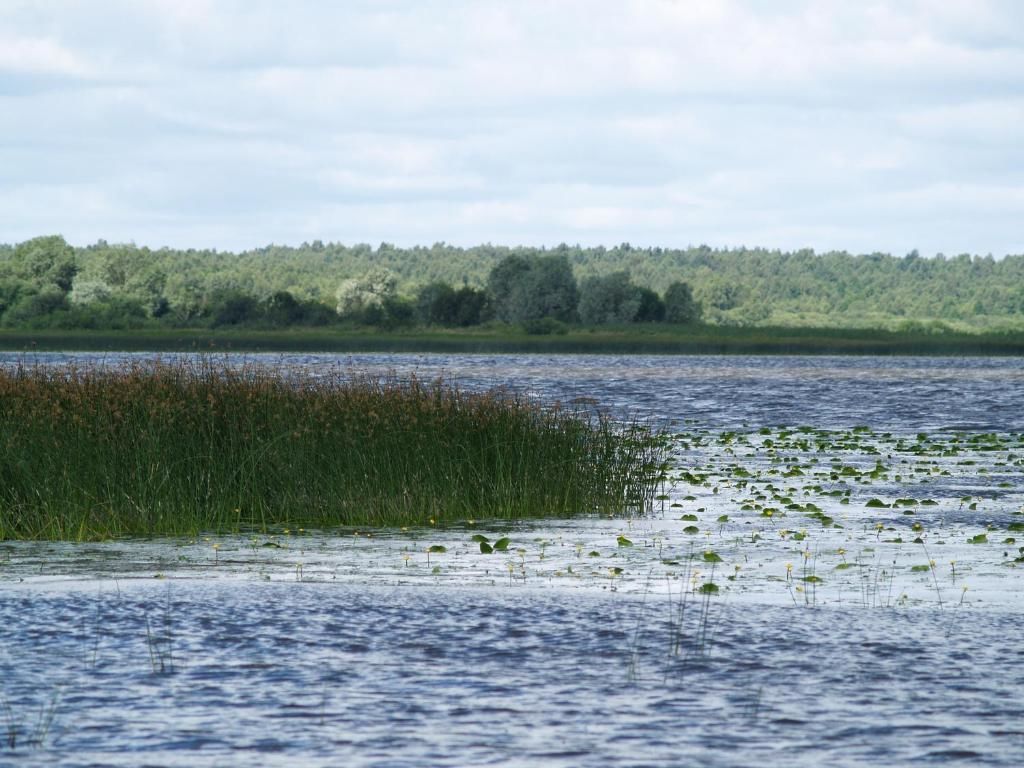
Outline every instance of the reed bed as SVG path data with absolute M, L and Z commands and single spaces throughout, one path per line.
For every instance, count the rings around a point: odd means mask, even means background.
M 605 417 L 546 407 L 506 393 L 470 394 L 441 382 L 353 379 L 337 371 L 324 376 L 295 375 L 252 364 L 235 367 L 205 358 L 186 362 L 141 364 L 119 369 L 21 366 L 0 371 L 0 539 L 88 540 L 122 536 L 173 535 L 302 527 L 439 525 L 470 518 L 562 517 L 583 514 L 614 514 L 649 507 L 663 451 L 659 438 L 643 427 L 617 425 Z

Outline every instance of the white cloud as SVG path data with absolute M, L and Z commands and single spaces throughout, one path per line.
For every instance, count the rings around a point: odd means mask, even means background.
M 802 0 L 566 0 L 562 2 L 479 0 L 359 0 L 343 3 L 207 0 L 12 2 L 0 7 L 0 198 L 11 203 L 0 214 L 0 228 L 11 241 L 58 230 L 78 243 L 97 238 L 227 248 L 316 239 L 416 242 L 631 242 L 671 246 L 699 242 L 863 250 L 1019 251 L 1024 157 L 1017 135 L 1024 108 L 1024 6 L 1009 0 L 886 1 Z
M 0 33 L 0 73 L 15 73 L 57 75 L 80 77 L 90 74 L 91 68 L 83 58 L 53 39 L 38 37 L 13 37 Z

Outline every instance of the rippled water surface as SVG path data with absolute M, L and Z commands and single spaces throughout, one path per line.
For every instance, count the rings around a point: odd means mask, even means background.
M 1024 431 L 1024 361 L 1020 358 L 962 358 L 778 356 L 438 355 L 397 355 L 255 354 L 228 356 L 229 360 L 326 373 L 338 370 L 449 379 L 469 388 L 507 387 L 552 401 L 594 396 L 603 406 L 657 418 L 686 418 L 717 427 L 812 424 L 817 427 L 868 425 L 878 429 L 916 430 L 949 427 L 977 430 Z M 41 353 L 30 355 L 0 352 L 0 364 L 116 364 L 155 358 L 151 355 L 114 353 Z M 173 360 L 184 356 L 163 354 L 158 359 Z
M 544 521 L 511 526 L 485 520 L 444 530 L 311 532 L 91 544 L 0 543 L 0 765 L 584 765 L 1019 765 L 1024 763 L 1024 654 L 1018 522 L 1024 521 L 1024 361 L 1014 359 L 492 356 L 302 356 L 247 357 L 277 366 L 450 378 L 469 388 L 507 386 L 550 401 L 592 398 L 619 415 L 650 419 L 680 430 L 677 470 L 655 515 L 633 520 Z M 512 540 L 508 552 L 482 556 L 473 535 Z M 809 443 L 779 425 L 811 425 Z M 36 362 L 64 363 L 68 357 L 39 355 Z

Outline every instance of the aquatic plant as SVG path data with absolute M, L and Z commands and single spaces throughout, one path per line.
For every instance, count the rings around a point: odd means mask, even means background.
M 41 747 L 49 734 L 56 716 L 62 688 L 57 686 L 52 692 L 48 702 L 41 704 L 37 713 L 35 723 L 28 727 L 16 713 L 9 700 L 4 696 L 0 697 L 4 716 L 4 727 L 3 742 L 7 749 L 13 751 L 25 746 L 36 748 Z
M 98 539 L 125 535 L 194 534 L 200 531 L 266 530 L 286 526 L 409 526 L 482 517 L 511 519 L 646 511 L 651 507 L 664 448 L 652 431 L 641 425 L 620 425 L 603 416 L 543 406 L 506 392 L 470 394 L 443 383 L 355 378 L 336 372 L 314 377 L 252 364 L 236 367 L 205 358 L 177 363 L 137 364 L 122 368 L 49 368 L 26 366 L 0 370 L 0 539 Z

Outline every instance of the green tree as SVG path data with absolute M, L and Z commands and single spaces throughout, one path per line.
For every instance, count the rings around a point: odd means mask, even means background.
M 578 308 L 580 321 L 586 325 L 630 323 L 635 320 L 641 305 L 642 298 L 640 288 L 631 282 L 629 272 L 619 271 L 604 276 L 584 278 L 580 285 L 580 295 Z
M 522 314 L 520 303 L 522 291 L 521 286 L 526 280 L 532 268 L 531 260 L 519 254 L 510 254 L 497 263 L 490 271 L 487 281 L 487 290 L 493 305 L 496 317 L 504 323 L 520 323 Z
M 671 323 L 695 323 L 701 318 L 701 307 L 694 297 L 690 286 L 684 282 L 674 282 L 667 289 L 664 296 L 664 319 Z
M 496 316 L 504 322 L 521 324 L 549 317 L 562 322 L 571 322 L 575 319 L 578 300 L 578 289 L 570 262 L 564 254 L 541 256 L 530 259 L 517 254 L 506 257 L 493 268 L 488 279 L 488 291 Z
M 77 268 L 74 249 L 59 235 L 33 238 L 16 246 L 10 260 L 10 267 L 15 277 L 40 290 L 54 287 L 66 294 L 70 293 Z
M 634 319 L 637 322 L 660 322 L 665 319 L 666 311 L 666 306 L 664 302 L 655 291 L 645 287 L 639 287 L 638 289 L 640 296 L 640 304 Z
M 397 277 L 391 270 L 384 268 L 376 268 L 358 278 L 354 278 L 343 281 L 336 290 L 337 312 L 342 317 L 358 318 L 369 309 L 382 306 L 385 300 L 396 298 Z

